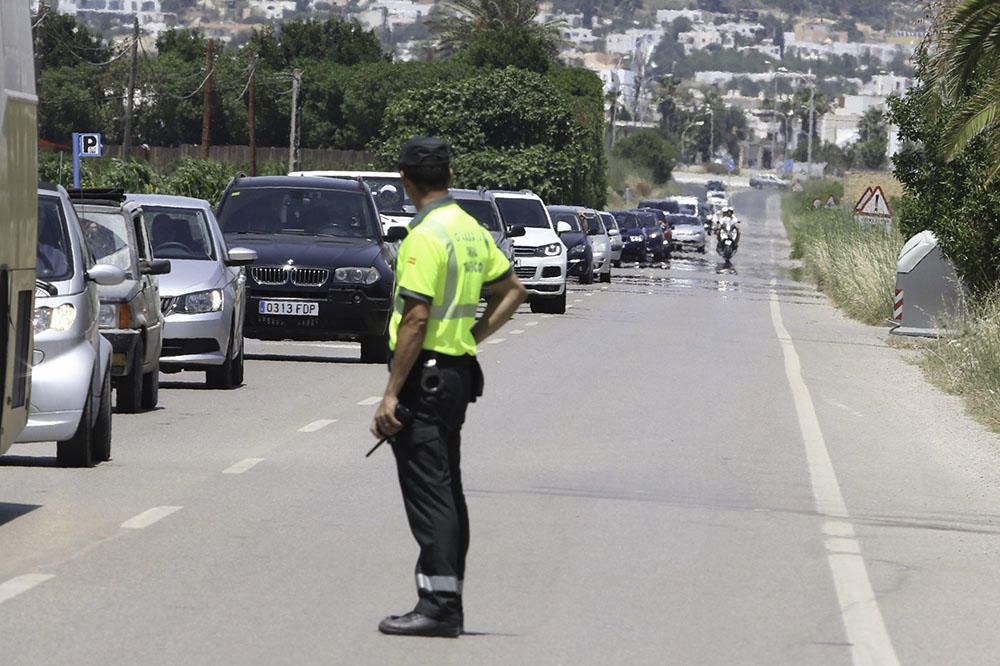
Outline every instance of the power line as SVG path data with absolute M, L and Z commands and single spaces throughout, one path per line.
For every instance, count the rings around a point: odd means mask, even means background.
M 98 63 L 92 62 L 79 55 L 71 45 L 66 45 L 72 55 L 85 64 L 98 67 L 105 67 L 115 62 L 130 52 L 134 45 L 134 41 L 130 41 L 121 52 L 106 61 Z

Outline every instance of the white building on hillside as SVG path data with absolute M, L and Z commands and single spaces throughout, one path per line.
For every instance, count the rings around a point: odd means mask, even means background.
M 606 35 L 606 52 L 623 55 L 630 55 L 637 52 L 644 52 L 651 54 L 663 37 L 664 33 L 662 29 L 632 29 L 622 33 L 614 33 Z

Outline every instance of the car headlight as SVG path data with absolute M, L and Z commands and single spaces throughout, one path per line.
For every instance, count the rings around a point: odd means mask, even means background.
M 535 252 L 536 256 L 557 256 L 561 254 L 563 247 L 561 243 L 553 243 L 537 248 Z
M 334 282 L 341 284 L 366 285 L 371 285 L 378 281 L 380 277 L 378 271 L 375 267 L 341 267 L 334 270 Z
M 76 307 L 69 303 L 65 303 L 53 308 L 45 306 L 36 307 L 34 314 L 34 332 L 39 333 L 49 330 L 61 332 L 68 331 L 75 321 L 76 313 Z
M 99 327 L 111 329 L 115 328 L 124 329 L 130 328 L 130 317 L 127 303 L 101 303 L 99 310 Z
M 221 311 L 224 304 L 224 292 L 220 289 L 212 289 L 183 295 L 178 297 L 172 309 L 174 313 L 189 314 L 201 314 Z

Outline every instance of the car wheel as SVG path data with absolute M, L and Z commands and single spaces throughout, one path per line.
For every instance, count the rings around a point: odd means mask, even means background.
M 594 272 L 593 271 L 593 266 L 591 265 L 585 273 L 581 273 L 579 280 L 579 284 L 592 284 Z
M 57 442 L 57 464 L 61 467 L 93 467 L 95 463 L 93 455 L 93 446 L 92 441 L 94 430 L 91 423 L 93 414 L 92 399 L 92 390 L 88 390 L 78 426 L 73 436 L 67 440 Z
M 611 265 L 615 268 L 620 268 L 621 266 L 621 261 L 613 261 Z
M 242 386 L 244 382 L 245 368 L 245 349 L 243 340 L 241 339 L 240 349 L 236 358 L 233 364 L 233 383 L 234 387 Z
M 116 404 L 118 411 L 126 413 L 137 413 L 142 407 L 143 385 L 142 361 L 144 354 L 144 350 L 141 338 L 136 344 L 134 348 L 131 366 L 127 375 L 123 376 L 118 382 Z
M 605 283 L 609 283 L 612 281 L 611 278 L 611 272 L 610 270 L 600 275 L 600 282 Z
M 233 380 L 234 372 L 233 373 L 234 360 L 232 356 L 233 352 L 232 336 L 228 347 L 224 363 L 206 370 L 206 383 L 209 388 L 226 390 L 234 388 Z
M 548 300 L 546 304 L 549 313 L 554 314 L 565 314 L 566 310 L 567 294 L 565 291 L 559 296 Z
M 100 462 L 110 460 L 111 456 L 112 423 L 112 409 L 110 369 L 106 374 L 102 391 L 102 395 L 96 422 L 93 429 L 91 449 L 94 462 Z
M 159 366 L 157 363 L 157 367 L 152 371 L 143 376 L 142 387 L 141 405 L 143 409 L 150 410 L 154 409 L 158 403 L 159 375 Z
M 385 336 L 373 336 L 362 339 L 361 344 L 361 361 L 364 363 L 386 363 L 388 359 L 388 342 Z

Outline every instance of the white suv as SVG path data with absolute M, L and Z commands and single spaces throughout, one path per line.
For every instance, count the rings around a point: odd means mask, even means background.
M 567 258 L 566 250 L 554 229 L 549 215 L 542 200 L 536 195 L 527 191 L 520 192 L 494 191 L 494 196 L 506 227 L 523 227 L 526 234 L 514 238 L 514 271 L 527 289 L 532 312 L 564 314 L 566 309 L 566 292 Z

